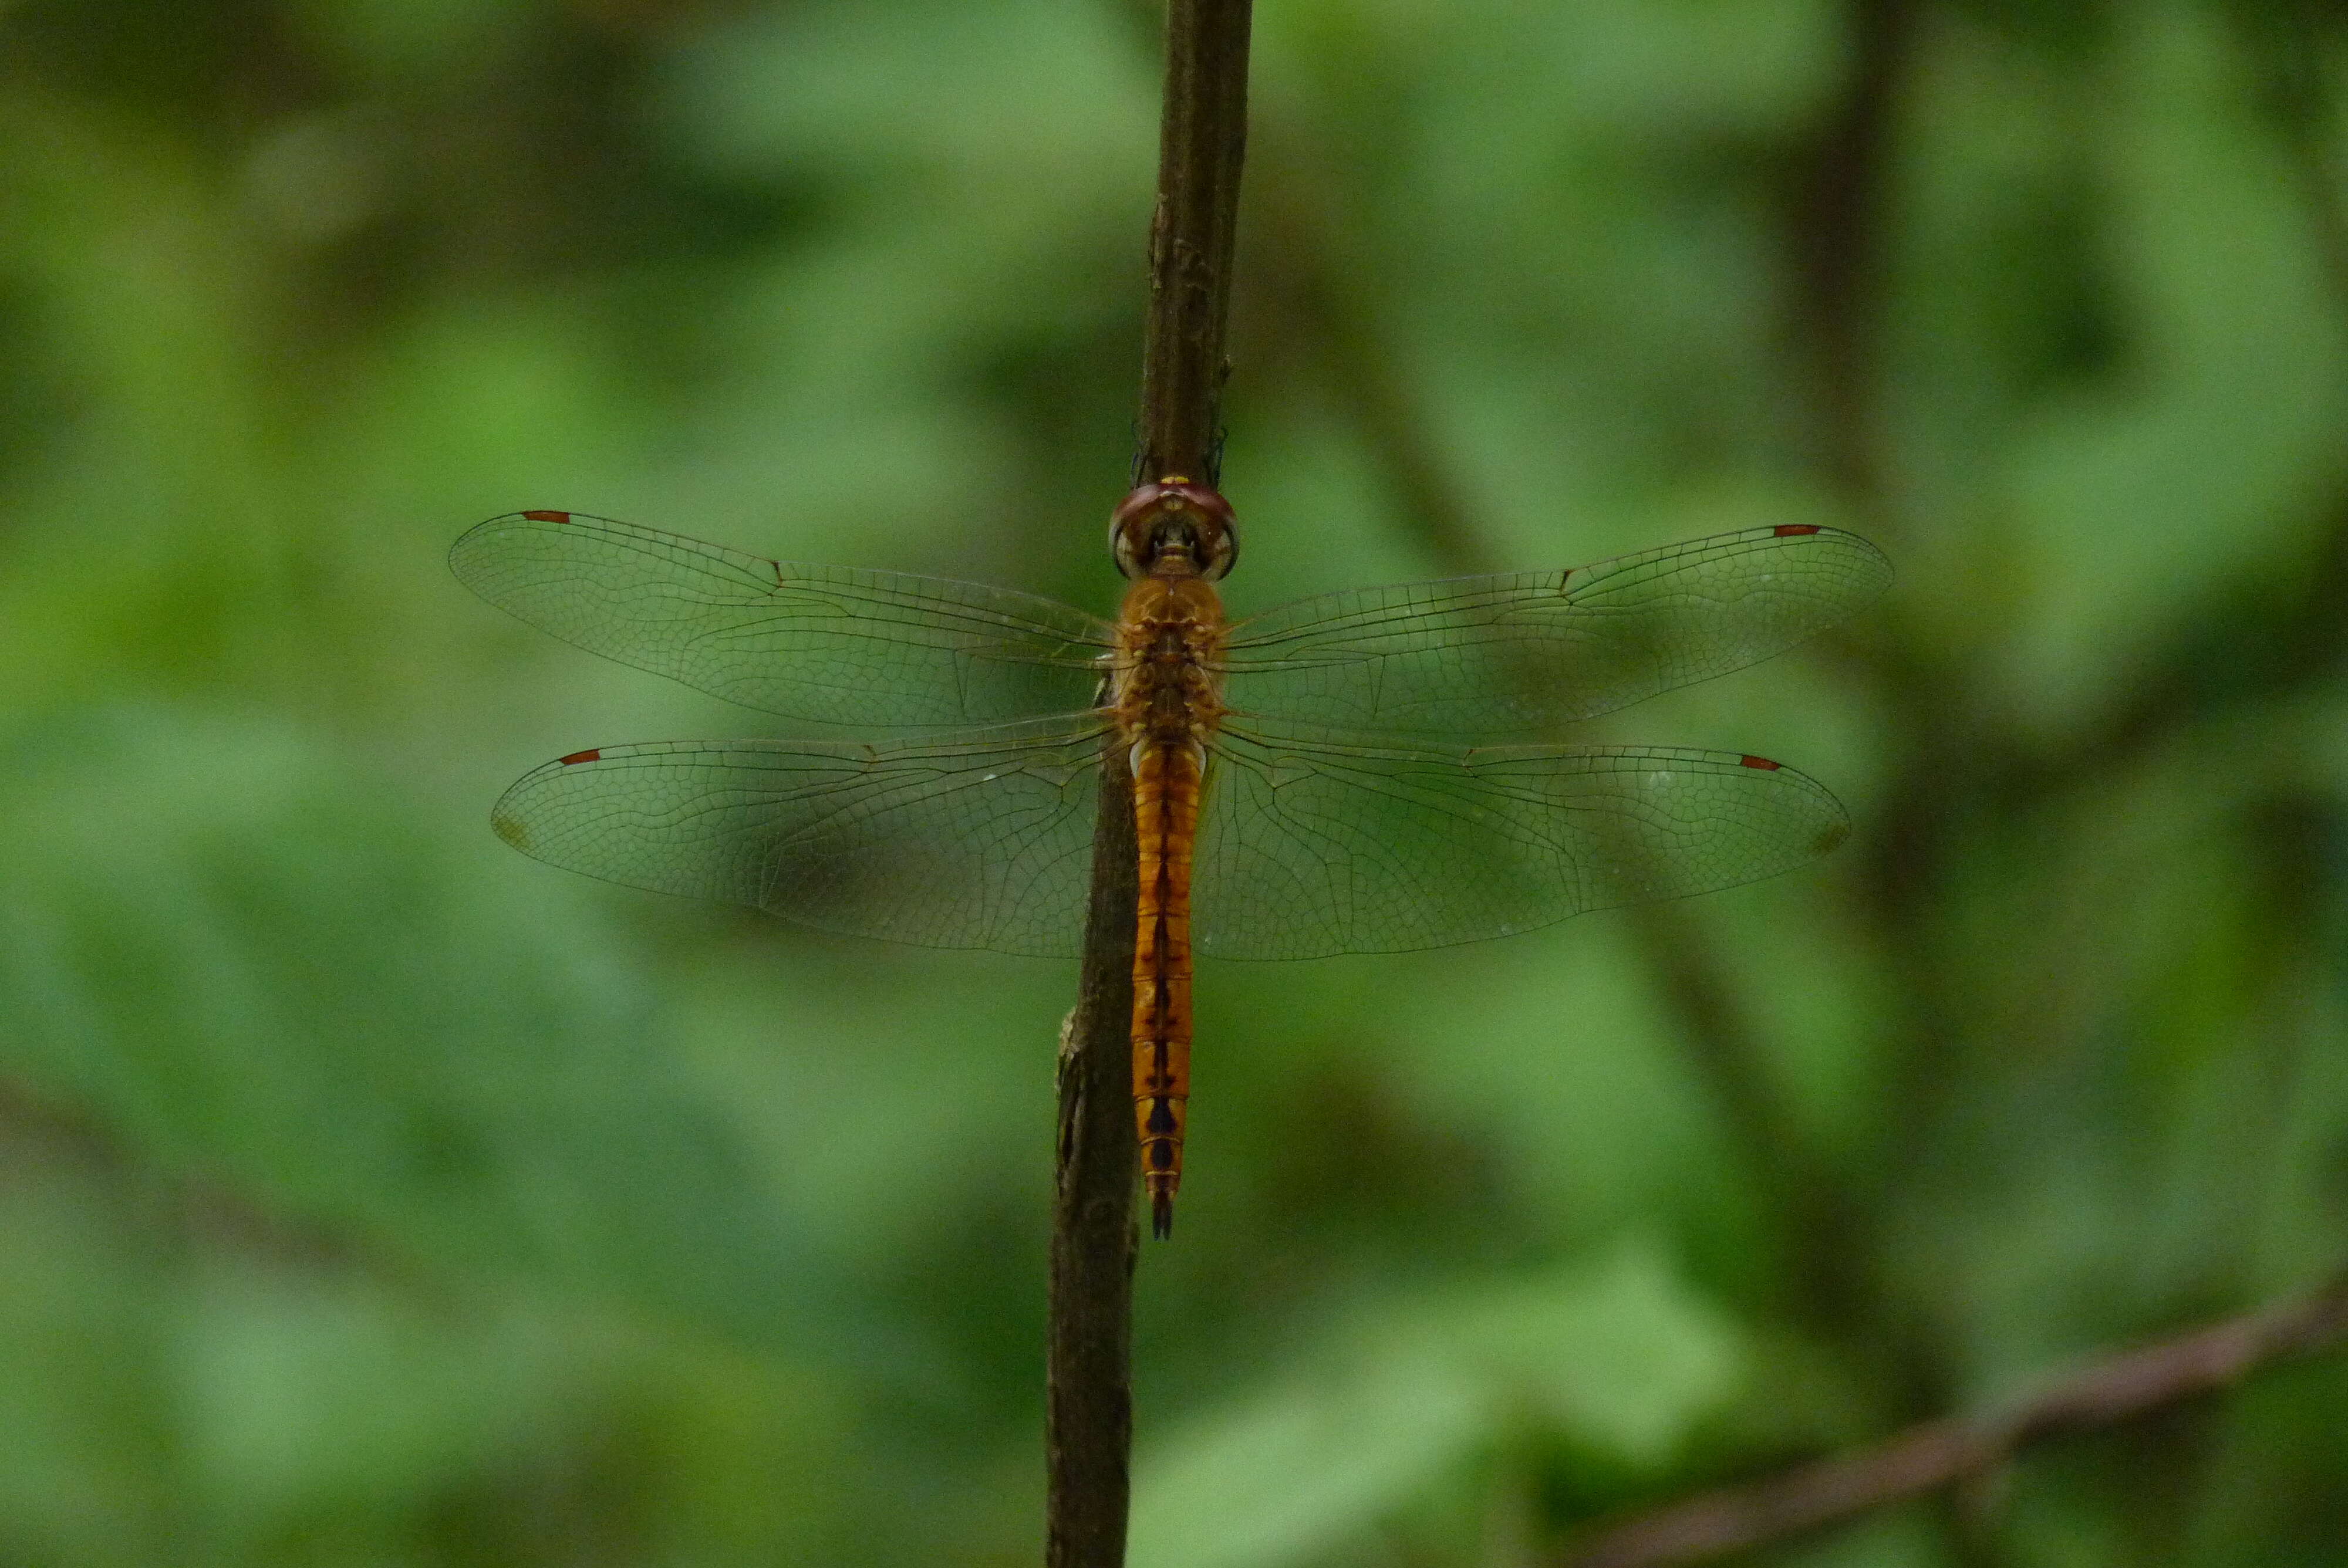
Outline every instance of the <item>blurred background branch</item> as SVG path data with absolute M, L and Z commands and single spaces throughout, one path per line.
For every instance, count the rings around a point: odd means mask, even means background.
M 1649 1568 L 1708 1560 L 1818 1529 L 1823 1525 L 1956 1483 L 2013 1462 L 2024 1447 L 2144 1417 L 2173 1402 L 2224 1389 L 2276 1361 L 2329 1351 L 2348 1337 L 2348 1285 L 2339 1285 L 2302 1300 L 2219 1324 L 2100 1361 L 1990 1417 L 1924 1422 L 1870 1450 L 1748 1485 L 1674 1502 L 1602 1532 L 1561 1560 L 1576 1568 Z

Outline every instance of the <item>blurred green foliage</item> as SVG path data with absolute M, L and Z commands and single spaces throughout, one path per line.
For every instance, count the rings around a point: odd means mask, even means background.
M 516 507 L 577 507 L 787 558 L 965 576 L 1110 607 L 1101 524 L 1126 481 L 1155 149 L 1154 16 L 1143 4 L 12 0 L 0 18 L 0 1563 L 35 1564 L 1015 1563 L 1040 1539 L 1042 1280 L 1062 965 L 885 948 L 566 877 L 495 843 L 487 804 L 529 765 L 602 742 L 757 733 L 757 719 L 541 639 L 469 598 L 439 564 L 464 526 Z M 1301 3 L 1262 6 L 1225 481 L 1248 531 L 1234 604 L 1457 570 L 1562 565 L 1756 522 L 1839 522 L 1882 543 L 1903 579 L 1863 623 L 1818 647 L 1610 721 L 1608 737 L 1767 751 L 1836 786 L 1859 827 L 1820 868 L 1704 900 L 1440 954 L 1206 970 L 1183 1234 L 1141 1259 L 1135 1561 L 1238 1567 L 1529 1563 L 1601 1516 L 2020 1392 L 2083 1356 L 2310 1287 L 2348 1252 L 2348 18 L 2314 0 Z M 2333 1361 L 2025 1458 L 1993 1494 L 1889 1512 L 1767 1559 L 1855 1564 L 2348 1564 L 2348 1368 Z

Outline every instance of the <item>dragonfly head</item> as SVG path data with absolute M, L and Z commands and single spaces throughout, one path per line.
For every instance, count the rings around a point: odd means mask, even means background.
M 1214 488 L 1170 475 L 1158 483 L 1142 485 L 1128 495 L 1112 514 L 1108 540 L 1118 569 L 1128 579 L 1148 575 L 1197 575 L 1210 580 L 1222 579 L 1235 561 L 1238 551 L 1236 523 L 1231 506 Z

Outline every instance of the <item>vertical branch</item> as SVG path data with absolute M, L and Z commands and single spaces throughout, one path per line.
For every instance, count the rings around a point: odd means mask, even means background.
M 1047 1568 L 1117 1568 L 1123 1562 L 1129 1493 L 1131 1296 L 1137 1239 L 1134 1217 L 1137 1141 L 1131 1109 L 1129 1023 L 1138 867 L 1126 758 L 1115 737 L 1106 744 L 1079 1000 L 1065 1029 L 1059 1080 L 1059 1138 L 1051 1259 L 1047 1366 Z M 1159 185 L 1150 239 L 1151 296 L 1141 396 L 1139 471 L 1150 478 L 1179 472 L 1212 483 L 1242 152 L 1251 0 L 1173 0 L 1169 7 Z
M 1227 368 L 1224 346 L 1246 127 L 1246 89 L 1251 0 L 1173 0 L 1169 9 L 1159 185 L 1150 241 L 1151 286 L 1141 404 L 1140 478 L 1156 478 L 1177 472 L 1214 482 L 1220 395 Z
M 1058 1143 L 1049 1286 L 1047 1365 L 1047 1565 L 1051 1568 L 1117 1568 L 1123 1561 L 1129 1486 L 1131 1299 L 1137 1238 L 1134 1214 L 1137 1151 L 1128 1035 L 1138 884 L 1136 831 L 1124 751 L 1113 737 L 1105 748 L 1079 1001 L 1064 1028 L 1058 1078 Z

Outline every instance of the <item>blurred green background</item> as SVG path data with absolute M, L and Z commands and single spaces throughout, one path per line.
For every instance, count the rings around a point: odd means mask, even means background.
M 593 510 L 779 557 L 976 578 L 1111 609 L 1102 523 L 1127 480 L 1155 149 L 1157 17 L 1143 1 L 0 0 L 0 1563 L 52 1564 L 1022 1564 L 1040 1550 L 1043 1286 L 1056 1034 L 1074 967 L 861 943 L 563 875 L 496 843 L 487 807 L 527 767 L 588 744 L 760 733 L 759 718 L 557 644 L 472 600 L 441 564 L 464 527 L 520 507 Z M 1859 826 L 1819 866 L 1729 894 L 1441 954 L 1206 969 L 1182 1232 L 1140 1261 L 1135 1563 L 1212 1568 L 1530 1563 L 1605 1515 L 2007 1398 L 2095 1352 L 2312 1287 L 2348 1253 L 2348 129 L 2326 87 L 2348 74 L 2348 12 L 2302 4 L 1701 0 L 1262 4 L 1224 482 L 1247 529 L 1233 604 L 1480 569 L 1550 568 L 1757 522 L 1838 523 L 1876 538 L 1902 573 L 1884 602 L 1820 645 L 1610 720 L 1602 737 L 1766 752 L 1827 781 Z M 2335 1358 L 2027 1459 L 1961 1500 L 1895 1508 L 1766 1557 L 1812 1564 L 2348 1564 L 2348 1362 Z

